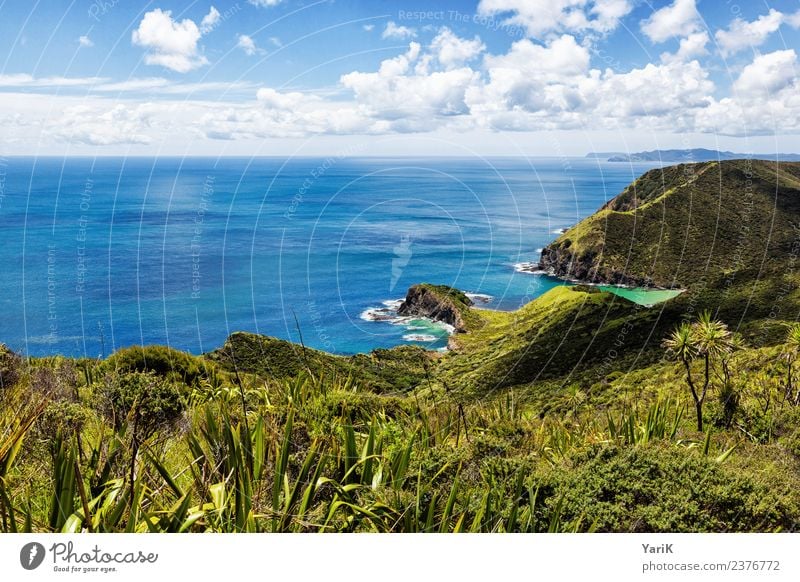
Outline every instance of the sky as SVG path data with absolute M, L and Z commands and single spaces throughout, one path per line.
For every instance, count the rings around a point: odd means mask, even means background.
M 628 151 L 696 147 L 763 153 L 800 152 L 800 87 L 797 53 L 800 49 L 800 2 L 796 0 L 456 0 L 249 0 L 221 1 L 41 0 L 33 2 L 0 1 L 0 155 L 326 155 L 480 155 L 574 156 L 593 151 Z

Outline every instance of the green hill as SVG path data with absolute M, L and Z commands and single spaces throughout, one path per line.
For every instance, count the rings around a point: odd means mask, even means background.
M 704 286 L 718 288 L 783 273 L 793 266 L 800 236 L 800 163 L 776 163 L 756 160 L 734 160 L 680 165 L 648 171 L 597 212 L 567 231 L 542 251 L 541 266 L 560 276 L 601 283 L 682 287 Z
M 405 391 L 415 387 L 425 379 L 425 365 L 436 356 L 417 346 L 401 346 L 390 349 L 377 349 L 367 354 L 358 354 L 351 356 L 338 356 L 276 338 L 243 332 L 233 332 L 223 346 L 206 354 L 206 359 L 217 364 L 225 372 L 254 374 L 262 378 L 279 380 L 297 377 L 303 372 L 318 377 L 352 378 L 364 387 L 381 392 Z

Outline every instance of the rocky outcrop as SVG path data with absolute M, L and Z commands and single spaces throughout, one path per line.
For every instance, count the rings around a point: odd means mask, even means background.
M 424 317 L 435 321 L 439 321 L 452 326 L 456 333 L 465 333 L 469 327 L 469 307 L 474 304 L 463 292 L 447 286 L 441 285 L 418 284 L 409 288 L 405 299 L 398 309 L 398 315 Z
M 601 262 L 601 254 L 593 250 L 588 250 L 582 253 L 573 253 L 571 248 L 571 241 L 567 239 L 562 241 L 556 241 L 542 250 L 539 265 L 539 269 L 559 278 L 576 281 L 598 284 L 640 286 L 652 286 L 652 281 L 645 277 L 634 276 L 609 268 Z

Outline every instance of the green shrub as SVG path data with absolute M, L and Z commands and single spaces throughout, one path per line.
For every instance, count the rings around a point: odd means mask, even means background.
M 597 287 L 592 285 L 579 284 L 572 287 L 571 286 L 571 290 L 576 292 L 591 293 L 600 293 L 601 291 Z
M 553 504 L 560 497 L 564 518 L 571 519 L 582 517 L 588 523 L 593 523 L 598 531 L 615 532 L 732 532 L 785 530 L 796 531 L 800 526 L 797 521 L 798 509 L 796 501 L 781 495 L 778 484 L 718 463 L 693 451 L 670 446 L 641 446 L 624 448 L 597 445 L 574 457 L 569 467 L 561 467 L 544 477 L 544 482 L 551 486 L 554 493 L 548 503 Z
M 129 372 L 152 372 L 162 377 L 175 381 L 180 381 L 190 386 L 194 386 L 203 374 L 202 365 L 197 358 L 189 354 L 169 347 L 157 346 L 134 346 L 121 349 L 109 357 L 103 364 L 104 371 L 109 372 L 114 371 L 123 374 Z
M 79 435 L 82 431 L 90 416 L 89 411 L 79 403 L 63 400 L 50 403 L 44 410 L 35 425 L 41 439 L 52 440 L 57 434 L 61 434 L 66 440 L 75 435 Z
M 315 413 L 319 418 L 343 424 L 358 426 L 368 426 L 374 416 L 383 415 L 390 419 L 397 419 L 412 413 L 413 409 L 410 402 L 398 397 L 376 395 L 368 392 L 348 392 L 340 390 L 332 390 L 319 399 Z
M 151 372 L 132 372 L 122 374 L 116 373 L 107 375 L 100 387 L 101 410 L 117 430 L 126 425 L 130 427 L 136 440 L 142 442 L 159 430 L 168 426 L 180 417 L 184 409 L 184 402 L 178 389 L 173 383 Z

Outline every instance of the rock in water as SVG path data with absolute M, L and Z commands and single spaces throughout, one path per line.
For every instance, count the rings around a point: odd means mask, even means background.
M 468 324 L 468 311 L 473 302 L 462 292 L 456 289 L 442 285 L 418 284 L 410 287 L 404 300 L 398 309 L 398 315 L 424 317 L 435 321 L 439 321 L 451 325 L 457 334 L 467 332 Z

